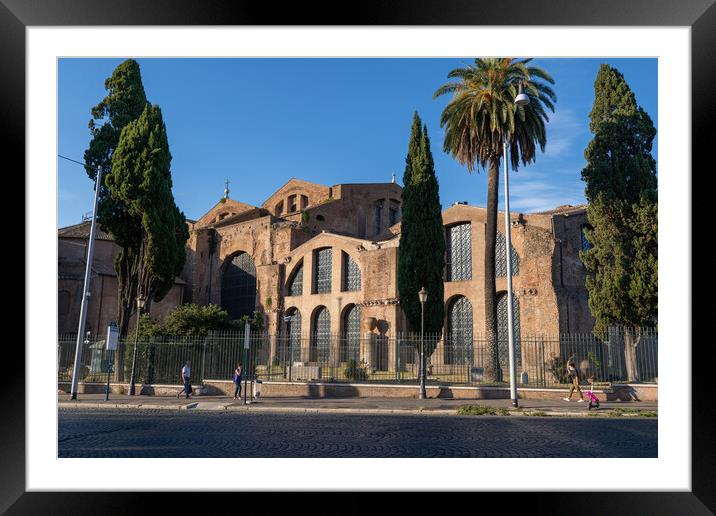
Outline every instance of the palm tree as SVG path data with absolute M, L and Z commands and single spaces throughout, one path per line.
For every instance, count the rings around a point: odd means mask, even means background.
M 478 59 L 471 65 L 449 71 L 448 78 L 457 80 L 443 85 L 434 93 L 433 99 L 452 92 L 452 98 L 441 114 L 441 128 L 446 127 L 443 149 L 471 172 L 478 166 L 488 169 L 488 192 L 485 249 L 485 284 L 484 299 L 489 361 L 485 371 L 488 381 L 500 381 L 502 376 L 496 340 L 497 330 L 495 270 L 495 255 L 499 169 L 504 141 L 509 148 L 512 168 L 534 161 L 537 144 L 544 152 L 546 141 L 547 108 L 554 112 L 555 93 L 548 84 L 554 84 L 552 77 L 539 67 L 527 66 L 531 59 L 495 58 Z M 531 102 L 526 106 L 517 106 L 514 102 L 520 85 Z

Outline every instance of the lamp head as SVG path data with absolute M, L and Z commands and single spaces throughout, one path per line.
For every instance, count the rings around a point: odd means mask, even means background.
M 421 304 L 423 304 L 426 302 L 427 298 L 427 292 L 423 286 L 420 291 L 418 293 L 419 299 Z
M 520 82 L 519 87 L 518 94 L 515 99 L 514 101 L 516 105 L 520 106 L 524 106 L 529 105 L 530 101 L 528 96 L 523 92 L 523 86 Z

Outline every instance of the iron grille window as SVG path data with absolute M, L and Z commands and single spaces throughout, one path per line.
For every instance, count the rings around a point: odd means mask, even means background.
M 222 306 L 229 314 L 232 319 L 237 319 L 244 315 L 250 314 L 255 310 L 256 292 L 256 272 L 254 262 L 249 254 L 242 252 L 233 257 L 227 264 L 222 277 L 222 288 L 221 292 Z
M 361 273 L 357 264 L 347 253 L 343 253 L 344 257 L 344 291 L 357 291 L 361 289 Z
M 353 305 L 347 309 L 344 318 L 344 338 L 342 342 L 341 358 L 340 361 L 344 362 L 350 359 L 358 360 L 359 356 L 360 340 L 360 307 Z
M 303 292 L 303 263 L 299 264 L 290 281 L 288 291 L 288 296 L 301 296 Z
M 496 238 L 495 257 L 495 267 L 496 277 L 506 277 L 507 273 L 506 256 L 505 252 L 506 244 L 506 240 L 504 236 L 501 232 L 497 232 Z M 520 261 L 519 256 L 513 246 L 511 244 L 511 258 L 512 276 L 519 276 L 519 263 Z
M 581 247 L 583 251 L 588 251 L 593 247 L 591 243 L 588 239 L 586 235 L 586 230 L 593 229 L 589 225 L 585 224 L 581 226 L 580 225 Z
M 314 329 L 311 352 L 311 361 L 324 362 L 328 362 L 330 354 L 330 314 L 327 308 L 321 306 L 316 313 L 314 323 Z
M 379 233 L 382 229 L 383 210 L 384 202 L 383 200 L 380 200 L 375 203 L 375 234 Z
M 446 241 L 447 245 L 446 262 L 446 281 L 455 281 L 470 280 L 472 267 L 471 258 L 471 223 L 465 223 L 452 226 L 447 229 Z
M 284 356 L 291 362 L 295 362 L 300 360 L 301 336 L 301 314 L 297 309 L 293 309 L 286 314 L 290 318 L 286 325 L 286 333 L 288 338 L 287 347 Z
M 314 292 L 318 294 L 331 292 L 331 284 L 332 252 L 331 248 L 324 248 L 316 251 L 314 261 L 315 265 L 314 282 Z
M 507 293 L 505 292 L 499 295 L 497 305 L 497 330 L 498 350 L 500 365 L 504 369 L 509 367 L 509 348 L 508 331 L 507 308 Z M 513 304 L 513 340 L 515 352 L 515 362 L 517 366 L 521 366 L 520 333 L 520 317 L 519 302 L 516 296 L 512 294 Z
M 450 364 L 472 364 L 473 319 L 473 313 L 472 306 L 467 298 L 460 296 L 451 303 L 448 310 L 448 339 L 445 348 L 445 363 Z

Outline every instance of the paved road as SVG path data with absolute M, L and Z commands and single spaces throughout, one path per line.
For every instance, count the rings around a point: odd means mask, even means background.
M 119 411 L 59 409 L 59 457 L 370 457 L 374 458 L 397 457 L 657 457 L 657 421 L 650 419 L 586 419 L 522 417 L 455 417 L 415 415 L 401 416 L 207 412 L 179 411 L 170 414 L 165 411 L 123 409 Z

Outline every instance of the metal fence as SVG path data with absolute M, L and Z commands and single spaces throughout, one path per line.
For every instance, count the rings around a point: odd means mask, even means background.
M 235 366 L 241 362 L 246 379 L 252 380 L 406 383 L 418 383 L 421 342 L 420 335 L 410 334 L 383 336 L 373 334 L 317 335 L 310 338 L 299 338 L 294 335 L 272 335 L 251 332 L 247 341 L 243 331 L 231 332 L 212 332 L 206 337 L 161 338 L 141 339 L 136 343 L 136 381 L 141 384 L 181 384 L 181 369 L 187 360 L 191 362 L 193 384 L 209 380 L 231 380 Z M 658 379 L 658 335 L 654 329 L 640 330 L 637 346 L 630 345 L 629 333 L 614 328 L 605 339 L 589 334 L 565 334 L 556 336 L 532 335 L 521 336 L 516 343 L 517 384 L 541 388 L 567 384 L 566 363 L 571 358 L 582 372 L 583 380 L 601 383 L 626 381 L 656 383 Z M 425 335 L 422 340 L 425 349 L 428 384 L 475 385 L 491 384 L 485 373 L 492 356 L 490 342 L 485 336 L 466 338 L 445 338 L 441 335 Z M 103 340 L 85 340 L 79 381 L 92 382 L 107 382 L 110 357 Z M 120 340 L 118 349 L 111 358 L 113 365 L 110 381 L 129 381 L 135 341 Z M 74 334 L 60 336 L 58 343 L 58 381 L 71 381 L 76 342 Z M 502 382 L 509 382 L 509 365 L 506 340 L 498 338 L 496 344 Z

